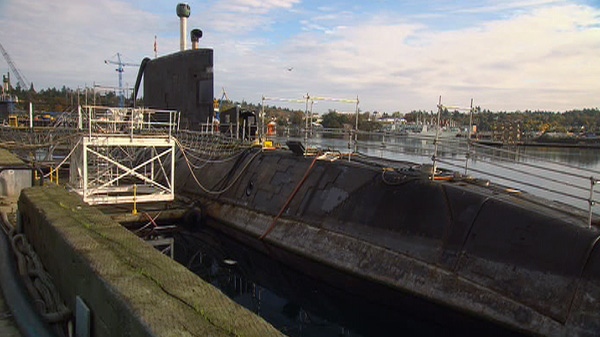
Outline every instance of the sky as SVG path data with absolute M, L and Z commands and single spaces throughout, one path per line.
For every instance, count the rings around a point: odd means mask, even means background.
M 302 99 L 304 95 L 351 99 L 358 98 L 360 111 L 407 112 L 414 110 L 436 110 L 439 98 L 445 106 L 469 107 L 472 98 L 475 106 L 494 111 L 538 110 L 555 111 L 600 107 L 600 0 L 519 0 L 492 1 L 406 0 L 339 1 L 293 0 L 204 0 L 186 2 L 192 7 L 187 29 L 199 28 L 204 32 L 199 47 L 214 49 L 214 82 L 216 98 L 220 98 L 224 89 L 231 100 L 260 103 L 262 97 Z M 104 61 L 117 61 L 118 52 L 124 63 L 139 64 L 144 57 L 155 57 L 153 48 L 156 35 L 158 57 L 179 51 L 179 19 L 176 15 L 177 0 L 0 0 L 0 42 L 20 72 L 37 90 L 55 87 L 82 88 L 97 85 L 118 87 L 117 67 Z M 319 114 L 332 109 L 350 112 L 356 110 L 352 104 L 319 102 L 312 109 Z M 125 66 L 123 74 L 124 87 L 133 87 L 138 70 L 136 66 Z M 302 104 L 266 101 L 270 104 L 305 109 Z M 6 74 L 10 69 L 5 59 L 0 57 L 0 72 Z M 16 75 L 10 77 L 16 85 Z

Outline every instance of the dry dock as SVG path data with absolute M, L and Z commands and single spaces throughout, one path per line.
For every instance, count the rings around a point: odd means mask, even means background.
M 281 336 L 282 334 L 262 319 L 235 303 L 218 290 L 205 282 L 188 270 L 162 254 L 99 211 L 84 204 L 79 196 L 56 186 L 46 186 L 23 190 L 19 202 L 19 211 L 24 231 L 56 284 L 68 307 L 75 313 L 76 296 L 81 298 L 91 312 L 91 336 Z
M 88 336 L 284 336 L 261 318 L 231 300 L 227 296 L 126 229 L 109 216 L 83 202 L 80 196 L 54 184 L 15 190 L 18 197 L 18 217 L 17 232 L 23 232 L 39 257 L 66 305 L 73 314 L 70 318 L 75 330 Z M 24 164 L 5 150 L 0 150 L 0 185 L 4 191 L 10 190 L 10 195 L 3 197 L 3 212 L 14 210 L 16 198 L 11 188 L 16 186 L 2 172 L 16 173 L 1 168 L 16 168 Z M 21 336 L 13 317 L 20 314 L 20 310 L 8 306 L 0 297 L 0 336 Z M 13 267 L 2 264 L 5 272 Z M 20 328 L 22 320 L 16 319 Z M 4 294 L 12 289 L 3 289 Z

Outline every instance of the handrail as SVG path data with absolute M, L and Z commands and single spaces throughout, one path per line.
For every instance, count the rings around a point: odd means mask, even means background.
M 179 124 L 177 111 L 173 110 L 167 110 L 151 109 L 140 107 L 133 108 L 129 107 L 120 108 L 116 107 L 96 106 L 82 106 L 83 110 L 87 112 L 80 117 L 87 120 L 89 136 L 93 133 L 128 134 L 133 137 L 134 130 L 142 132 L 152 132 L 159 131 L 163 132 L 167 131 L 169 136 L 178 129 Z
M 558 183 L 578 189 L 588 191 L 588 189 L 581 186 L 539 175 L 534 173 L 513 168 L 494 162 L 489 162 L 489 164 L 512 171 L 521 173 L 552 182 Z M 543 166 L 525 162 L 519 162 L 515 160 L 512 161 L 520 165 L 560 174 L 565 174 L 565 172 L 560 170 L 545 166 Z M 487 157 L 497 159 L 507 159 L 493 154 L 484 156 L 472 152 L 468 154 L 471 157 Z M 526 157 L 532 158 L 559 166 L 563 166 L 562 163 L 544 160 L 538 157 L 528 156 Z M 584 179 L 589 179 L 588 175 L 579 174 L 572 172 L 568 176 Z M 569 165 L 571 168 L 590 173 L 595 173 L 595 171 Z
M 570 168 L 585 171 L 596 174 L 600 174 L 600 171 L 591 170 L 582 168 L 577 166 L 566 163 L 554 161 L 553 160 L 543 159 L 543 162 L 550 163 L 568 168 Z M 517 154 L 513 151 L 512 151 L 496 147 L 486 145 L 482 144 L 478 144 L 474 142 L 471 142 L 473 146 L 505 153 L 510 154 Z M 525 154 L 518 153 L 519 156 L 537 160 L 541 158 Z M 534 167 L 542 168 L 544 167 L 537 166 L 529 164 Z M 584 178 L 589 178 L 582 176 L 578 176 Z
M 382 157 L 397 157 L 404 154 L 426 158 L 456 168 L 468 169 L 465 174 L 470 172 L 495 178 L 511 183 L 541 191 L 544 196 L 551 196 L 564 197 L 571 198 L 570 205 L 577 206 L 577 202 L 586 202 L 589 206 L 589 224 L 593 216 L 592 206 L 600 203 L 594 199 L 594 186 L 600 182 L 597 178 L 590 178 L 590 176 L 597 177 L 600 173 L 596 170 L 584 168 L 527 154 L 519 153 L 505 149 L 475 143 L 463 138 L 452 139 L 444 138 L 436 139 L 402 135 L 385 134 L 379 133 L 387 142 L 380 144 L 368 141 L 359 141 L 359 147 L 368 150 L 380 150 Z M 483 164 L 497 169 L 492 172 L 467 165 L 469 161 Z M 409 140 L 424 140 L 428 141 L 413 144 Z M 586 186 L 590 179 L 594 179 L 595 183 L 590 186 Z M 535 162 L 520 161 L 517 159 L 528 159 L 535 160 Z M 460 153 L 466 155 L 461 159 L 455 158 Z M 534 178 L 538 183 L 529 181 L 528 178 Z M 587 191 L 591 192 L 589 198 L 585 195 Z M 501 154 L 510 154 L 509 158 Z M 400 143 L 404 138 L 408 141 Z M 579 205 L 580 210 L 585 206 Z M 371 132 L 371 136 L 378 135 Z M 506 176 L 500 172 L 507 172 Z M 461 161 L 462 165 L 455 163 Z M 548 182 L 549 186 L 543 182 Z
M 548 188 L 516 179 L 511 178 L 497 174 L 492 173 L 481 170 L 475 169 L 470 169 L 474 172 L 480 173 L 496 178 L 523 185 L 534 188 L 546 191 L 551 192 L 564 196 L 572 198 L 583 201 L 587 201 L 588 199 L 572 194 Z M 439 162 L 452 166 L 456 167 L 460 167 L 459 165 L 453 164 L 450 161 L 438 159 Z

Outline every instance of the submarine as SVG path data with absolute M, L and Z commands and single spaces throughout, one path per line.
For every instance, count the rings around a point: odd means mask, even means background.
M 178 110 L 181 114 L 175 172 L 177 197 L 191 204 L 188 227 L 207 226 L 270 257 L 276 261 L 332 288 L 366 297 L 379 306 L 454 324 L 458 322 L 486 322 L 492 331 L 500 329 L 509 333 L 548 336 L 600 336 L 600 232 L 598 218 L 589 223 L 576 209 L 483 180 L 411 162 L 368 157 L 355 153 L 309 153 L 301 142 L 290 142 L 281 148 L 273 148 L 257 130 L 255 114 L 236 109 L 222 114 L 218 129 L 202 130 L 201 125 L 213 117 L 214 80 L 212 48 L 198 48 L 198 32 L 193 34 L 193 49 L 187 49 L 184 41 L 179 52 L 142 62 L 136 85 L 136 93 L 143 76 L 144 104 L 150 108 Z M 181 3 L 176 9 L 183 23 L 189 15 L 189 6 Z M 252 138 L 262 140 L 263 146 L 250 146 Z

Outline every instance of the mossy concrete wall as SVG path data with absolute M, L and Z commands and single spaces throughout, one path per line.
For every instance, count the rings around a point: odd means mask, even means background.
M 26 166 L 24 162 L 15 155 L 9 151 L 5 149 L 0 149 L 0 165 L 5 166 Z
M 32 187 L 22 191 L 18 204 L 21 224 L 25 232 L 69 307 L 74 310 L 76 296 L 81 297 L 91 311 L 91 336 L 282 336 L 282 334 L 265 321 L 231 300 L 218 290 L 155 249 L 96 209 L 85 205 L 79 196 L 56 186 Z

